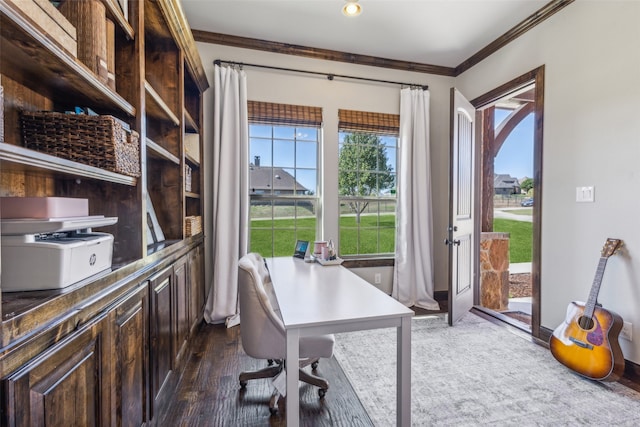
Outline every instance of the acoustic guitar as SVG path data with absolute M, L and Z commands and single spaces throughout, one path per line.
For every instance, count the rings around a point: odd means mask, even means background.
M 597 299 L 608 258 L 617 252 L 624 245 L 621 240 L 608 238 L 601 252 L 601 256 L 590 293 L 586 304 L 574 301 L 568 305 L 565 321 L 554 330 L 549 343 L 551 352 L 558 361 L 575 372 L 592 380 L 607 381 L 616 381 L 623 375 L 625 360 L 618 342 L 618 336 L 623 326 L 623 319 L 615 313 L 604 309 L 597 303 Z

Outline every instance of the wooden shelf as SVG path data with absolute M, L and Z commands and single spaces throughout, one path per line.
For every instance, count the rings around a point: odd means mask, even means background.
M 185 197 L 191 198 L 194 199 L 200 199 L 200 194 L 196 193 L 189 192 L 185 192 Z
M 180 164 L 180 159 L 158 144 L 148 138 L 146 140 L 146 145 L 149 151 L 149 154 L 155 157 L 161 158 L 170 162 L 174 163 L 178 165 Z
M 26 170 L 33 170 L 44 169 L 69 175 L 88 178 L 131 186 L 136 186 L 137 182 L 137 178 L 124 175 L 60 158 L 21 147 L 5 143 L 0 143 L 0 160 L 21 165 L 21 169 Z M 3 165 L 3 169 L 10 166 Z
M 185 124 L 185 131 L 189 133 L 199 133 L 199 126 L 187 110 L 185 108 L 184 112 Z
M 192 157 L 191 155 L 185 152 L 185 159 L 189 164 L 193 166 L 198 167 L 200 166 L 200 162 Z
M 145 81 L 145 88 L 147 103 L 147 114 L 152 117 L 161 120 L 170 121 L 176 126 L 180 126 L 180 120 L 173 112 L 158 93 L 154 89 L 149 82 Z
M 53 92 L 55 96 L 69 101 L 72 105 L 76 104 L 93 107 L 103 112 L 125 113 L 130 116 L 135 116 L 137 110 L 120 95 L 101 82 L 87 67 L 52 41 L 27 19 L 5 3 L 1 2 L 0 7 L 2 14 L 0 21 L 0 29 L 2 37 L 0 49 L 2 51 L 1 72 L 24 85 Z

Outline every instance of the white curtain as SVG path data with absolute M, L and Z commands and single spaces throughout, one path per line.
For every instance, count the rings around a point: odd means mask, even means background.
M 432 206 L 429 128 L 429 110 L 430 94 L 427 90 L 406 88 L 401 90 L 399 143 L 399 159 L 397 183 L 397 209 L 396 254 L 392 293 L 393 297 L 407 306 L 415 306 L 430 310 L 438 310 L 440 305 L 433 299 L 434 281 L 432 250 Z
M 211 254 L 207 256 L 207 262 L 211 263 L 213 272 L 204 312 L 205 320 L 210 323 L 226 323 L 229 328 L 239 322 L 237 271 L 237 265 L 239 258 L 246 254 L 249 211 L 248 200 L 248 130 L 246 76 L 243 70 L 215 65 L 213 139 L 212 158 L 208 160 L 212 168 L 212 179 L 208 187 L 213 200 L 211 213 L 213 227 L 211 231 L 212 247 Z

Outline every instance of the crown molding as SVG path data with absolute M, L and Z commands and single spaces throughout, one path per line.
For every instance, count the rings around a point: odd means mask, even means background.
M 574 1 L 576 0 L 553 0 L 515 26 L 460 64 L 455 67 L 455 77 L 471 68 L 485 59 L 509 43 L 513 41 Z
M 269 41 L 197 30 L 192 30 L 194 37 L 196 41 L 264 51 L 310 58 L 385 68 L 447 76 L 454 76 L 455 68 L 404 61 L 337 51 Z
M 195 41 L 270 52 L 290 55 L 362 65 L 439 75 L 454 77 L 469 69 L 565 7 L 576 0 L 552 0 L 540 9 L 454 68 L 430 64 L 418 63 L 350 53 L 270 41 L 192 29 Z

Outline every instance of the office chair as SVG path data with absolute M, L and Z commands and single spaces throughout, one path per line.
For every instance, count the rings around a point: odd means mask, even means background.
M 257 371 L 240 373 L 239 380 L 242 390 L 246 387 L 248 380 L 263 378 L 273 378 L 283 371 L 286 354 L 286 336 L 284 326 L 280 315 L 268 270 L 262 256 L 256 253 L 249 253 L 239 260 L 238 281 L 241 322 L 240 326 L 242 346 L 247 355 L 257 359 L 265 359 L 269 361 L 269 366 Z M 319 335 L 310 337 L 304 337 L 300 339 L 299 353 L 301 360 L 297 362 L 300 366 L 299 377 L 301 381 L 319 387 L 319 395 L 322 399 L 329 387 L 328 382 L 324 379 L 306 372 L 302 368 L 310 363 L 314 372 L 319 358 L 329 358 L 333 355 L 334 335 Z M 272 415 L 277 412 L 277 403 L 279 395 L 276 389 L 270 398 L 269 409 Z

